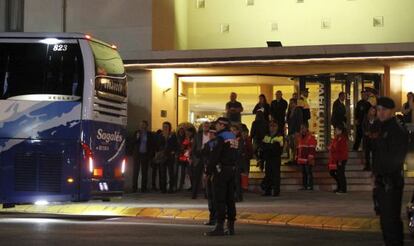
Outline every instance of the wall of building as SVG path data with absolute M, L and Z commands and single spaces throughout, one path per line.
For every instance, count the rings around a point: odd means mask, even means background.
M 153 50 L 163 50 L 186 49 L 187 47 L 188 30 L 187 17 L 188 0 L 165 0 L 161 1 L 153 1 L 152 7 L 153 9 L 153 15 L 152 19 L 153 23 L 153 27 L 152 40 Z
M 31 0 L 29 1 L 25 1 L 24 6 L 24 27 L 23 25 L 25 31 L 48 32 L 63 32 L 63 0 Z
M 0 0 L 0 32 L 4 32 L 6 29 L 6 0 Z
M 66 31 L 87 33 L 105 41 L 116 44 L 118 47 L 123 59 L 138 59 L 140 53 L 144 51 L 150 51 L 152 48 L 152 0 L 119 0 L 115 1 L 111 0 L 71 0 L 66 2 Z M 31 0 L 25 2 L 24 31 L 29 32 L 58 32 L 63 30 L 63 21 L 62 14 L 63 0 Z
M 151 97 L 152 81 L 152 76 L 150 71 L 128 71 L 128 131 L 133 132 L 137 130 L 141 121 L 144 120 L 148 121 L 151 125 L 151 107 L 150 107 L 152 99 Z
M 396 0 L 391 3 L 389 0 L 337 0 L 333 1 L 319 0 L 306 0 L 302 3 L 292 0 L 255 0 L 251 1 L 241 0 L 205 0 L 205 8 L 197 8 L 197 2 L 202 0 L 188 0 L 185 7 L 181 1 L 176 1 L 176 9 L 177 15 L 187 9 L 187 13 L 176 19 L 175 28 L 180 41 L 176 45 L 176 49 L 202 49 L 225 48 L 254 47 L 265 47 L 267 40 L 280 40 L 284 46 L 331 44 L 414 42 L 414 29 L 410 27 L 414 20 L 414 16 L 407 9 L 414 9 L 414 0 Z M 222 32 L 222 25 L 229 25 L 229 32 Z M 246 2 L 254 2 L 254 6 L 248 6 Z M 374 28 L 374 18 L 378 25 Z
M 175 36 L 174 38 L 175 44 L 174 48 L 179 50 L 186 49 L 188 46 L 188 0 L 175 0 L 175 4 L 174 8 L 175 14 L 175 29 L 174 27 L 175 32 Z
M 167 69 L 158 69 L 152 71 L 152 94 L 151 111 L 152 115 L 151 120 L 151 126 L 154 131 L 162 128 L 162 124 L 164 121 L 168 121 L 175 127 L 177 124 L 177 78 L 174 72 Z M 161 115 L 161 111 L 166 111 L 166 116 Z
M 175 37 L 176 33 L 175 28 L 176 24 L 175 17 L 175 4 L 174 0 L 164 0 L 162 1 L 152 1 L 153 14 L 152 19 L 153 24 L 152 41 L 152 46 L 154 50 L 173 50 L 175 47 Z

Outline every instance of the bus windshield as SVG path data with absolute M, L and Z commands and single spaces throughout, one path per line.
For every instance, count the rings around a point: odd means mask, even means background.
M 125 75 L 124 65 L 123 64 L 122 59 L 119 54 L 116 50 L 102 44 L 90 40 L 90 44 L 94 55 L 96 68 L 96 76 L 105 76 L 124 77 Z
M 26 95 L 36 95 L 40 94 L 59 95 L 76 96 L 77 100 L 81 98 L 83 90 L 83 62 L 79 44 L 76 42 L 67 42 L 56 44 L 50 44 L 39 42 L 13 43 L 8 43 L 0 41 L 0 99 L 17 98 L 21 98 Z

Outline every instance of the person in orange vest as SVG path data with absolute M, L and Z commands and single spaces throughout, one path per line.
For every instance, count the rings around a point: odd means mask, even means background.
M 304 123 L 301 126 L 300 133 L 297 140 L 298 145 L 297 146 L 297 153 L 296 157 L 297 159 L 297 163 L 302 166 L 303 182 L 303 187 L 299 190 L 313 190 L 313 174 L 312 169 L 315 163 L 315 158 L 316 148 L 317 142 L 315 137 L 309 131 L 308 124 Z
M 343 124 L 335 125 L 334 133 L 335 131 L 335 136 L 331 143 L 329 147 L 329 160 L 328 167 L 330 175 L 334 178 L 337 184 L 337 188 L 333 191 L 338 194 L 347 193 L 347 186 L 345 174 L 345 168 L 348 158 L 348 137 L 347 133 L 346 128 Z

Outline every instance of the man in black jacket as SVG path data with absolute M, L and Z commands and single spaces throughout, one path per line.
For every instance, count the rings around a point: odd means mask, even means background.
M 211 236 L 222 236 L 226 234 L 230 235 L 234 235 L 234 223 L 236 219 L 236 212 L 234 190 L 235 167 L 237 159 L 237 143 L 235 135 L 229 130 L 230 121 L 226 118 L 220 117 L 216 123 L 217 136 L 212 150 L 206 172 L 212 176 L 213 195 L 216 209 L 216 216 L 217 222 L 214 229 L 204 235 Z M 224 222 L 227 217 L 227 232 L 224 231 Z
M 364 89 L 361 93 L 362 97 L 362 99 L 358 101 L 356 105 L 354 114 L 356 129 L 356 133 L 355 142 L 353 148 L 354 151 L 358 151 L 360 146 L 361 141 L 363 137 L 363 123 L 371 106 L 371 105 L 368 101 L 368 94 Z
M 191 174 L 192 172 L 192 199 L 196 199 L 198 194 L 199 189 L 201 182 L 203 170 L 206 162 L 206 158 L 203 154 L 203 150 L 205 146 L 210 139 L 210 133 L 209 135 L 210 127 L 210 122 L 204 122 L 201 127 L 201 128 L 195 136 L 193 141 L 191 154 L 192 164 L 191 162 L 192 169 Z
M 167 193 L 167 172 L 168 174 L 168 193 L 174 193 L 176 188 L 175 184 L 176 184 L 174 172 L 175 155 L 178 150 L 178 142 L 176 134 L 172 132 L 172 126 L 170 122 L 166 121 L 167 122 L 163 122 L 161 135 L 160 142 L 159 151 L 163 151 L 162 152 L 164 156 L 163 161 L 159 164 L 159 168 L 160 176 L 159 174 L 160 184 L 160 189 L 162 193 Z
M 270 107 L 270 112 L 273 120 L 276 121 L 279 127 L 278 133 L 283 135 L 285 126 L 286 111 L 288 107 L 288 105 L 287 101 L 283 99 L 283 95 L 281 91 L 279 89 L 275 94 L 276 99 L 272 101 Z
M 211 152 L 212 152 L 217 141 L 215 141 L 216 136 L 216 132 L 215 125 L 210 124 L 209 135 L 209 140 L 204 146 L 202 151 L 202 155 L 205 160 L 204 165 L 204 172 L 206 176 L 206 186 L 205 190 L 206 194 L 206 198 L 208 199 L 209 219 L 208 221 L 203 224 L 206 225 L 211 226 L 216 224 L 216 210 L 213 193 L 212 175 L 211 171 L 207 171 L 209 162 L 210 160 Z
M 402 198 L 404 183 L 403 166 L 407 152 L 408 140 L 408 134 L 405 128 L 394 116 L 395 102 L 391 99 L 386 97 L 378 98 L 377 105 L 377 115 L 380 122 L 380 132 L 378 138 L 375 139 L 374 144 L 373 173 L 375 177 L 375 197 L 379 206 L 380 222 L 384 240 L 386 245 L 403 245 L 403 226 L 401 218 L 401 212 Z
M 338 96 L 338 97 L 337 101 L 336 99 L 333 105 L 332 112 L 331 122 L 332 126 L 341 126 L 345 125 L 346 121 L 346 108 L 344 103 L 345 101 L 346 95 L 344 92 L 340 92 Z
M 144 120 L 140 125 L 140 129 L 136 132 L 135 136 L 136 138 L 135 142 L 134 155 L 133 178 L 133 192 L 137 192 L 138 184 L 138 179 L 141 168 L 142 179 L 141 180 L 141 191 L 146 193 L 147 189 L 148 167 L 150 162 L 153 157 L 155 152 L 154 148 L 155 144 L 155 138 L 153 134 L 148 129 L 148 122 Z

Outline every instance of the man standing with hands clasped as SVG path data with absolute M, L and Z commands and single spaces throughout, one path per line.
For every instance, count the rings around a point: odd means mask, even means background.
M 404 183 L 403 166 L 407 152 L 408 140 L 408 134 L 406 130 L 394 115 L 395 104 L 393 100 L 387 97 L 382 97 L 377 100 L 377 115 L 380 122 L 380 129 L 379 136 L 374 141 L 373 173 L 375 177 L 375 196 L 379 206 L 380 222 L 384 240 L 386 246 L 403 245 L 403 224 L 401 218 L 401 212 L 402 198 Z
M 233 91 L 230 95 L 230 100 L 226 105 L 226 114 L 228 119 L 233 123 L 240 123 L 241 121 L 241 112 L 243 112 L 243 107 L 241 103 L 236 100 L 237 98 L 237 94 L 234 92 Z

